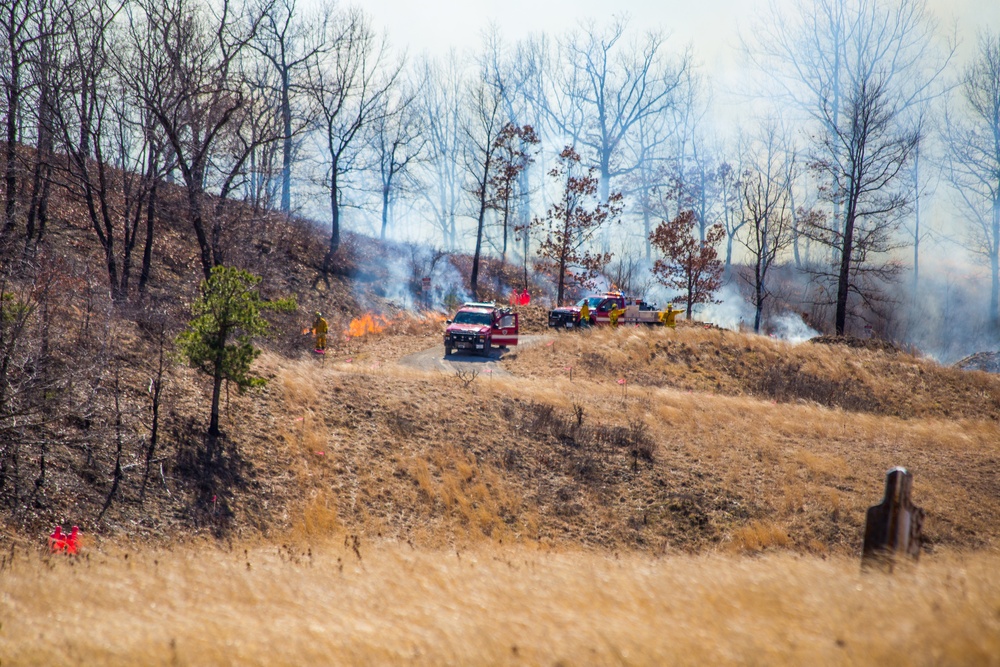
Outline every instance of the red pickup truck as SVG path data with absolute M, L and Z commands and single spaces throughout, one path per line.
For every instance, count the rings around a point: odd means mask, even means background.
M 493 346 L 504 348 L 518 344 L 519 315 L 510 308 L 500 307 L 493 303 L 465 303 L 456 313 L 452 319 L 447 320 L 447 326 L 444 333 L 444 348 L 447 357 L 458 350 L 476 353 L 488 357 Z

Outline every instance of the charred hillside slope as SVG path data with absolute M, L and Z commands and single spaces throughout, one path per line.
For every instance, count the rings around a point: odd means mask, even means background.
M 184 192 L 178 187 L 161 183 L 152 222 L 148 278 L 139 281 L 141 261 L 133 256 L 133 279 L 127 291 L 113 299 L 108 258 L 88 212 L 88 202 L 55 172 L 43 235 L 27 226 L 25 216 L 32 206 L 25 187 L 14 228 L 6 231 L 0 253 L 0 513 L 8 529 L 36 531 L 57 522 L 80 524 L 93 531 L 201 529 L 207 518 L 230 517 L 220 486 L 250 484 L 250 465 L 239 456 L 239 444 L 230 440 L 220 461 L 199 460 L 205 403 L 201 379 L 181 366 L 172 342 L 187 322 L 203 273 L 194 232 L 186 221 Z M 334 332 L 346 331 L 352 318 L 371 310 L 391 318 L 402 311 L 415 311 L 421 276 L 435 275 L 435 302 L 462 298 L 463 255 L 452 257 L 429 249 L 346 233 L 328 281 L 317 280 L 326 248 L 323 230 L 308 220 L 280 216 L 235 202 L 208 198 L 209 209 L 226 218 L 219 241 L 224 262 L 262 275 L 261 292 L 265 298 L 295 296 L 299 312 L 272 316 L 271 336 L 258 343 L 275 353 L 295 356 L 308 346 L 302 334 L 316 309 L 324 312 Z M 486 263 L 483 284 L 507 284 L 492 262 Z M 121 213 L 126 205 L 121 191 L 110 189 L 109 210 Z M 135 254 L 141 249 L 145 210 L 136 213 Z M 427 325 L 399 318 L 394 330 L 407 331 Z M 120 283 L 123 249 L 115 248 Z M 110 181 L 121 184 L 123 175 L 108 169 Z

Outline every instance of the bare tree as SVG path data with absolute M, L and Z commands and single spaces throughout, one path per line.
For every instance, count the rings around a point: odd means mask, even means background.
M 987 315 L 994 332 L 1000 329 L 1000 34 L 987 30 L 979 35 L 976 59 L 964 69 L 960 87 L 963 113 L 948 115 L 946 126 L 948 153 L 946 162 L 948 175 L 962 209 L 966 212 L 969 228 L 967 246 L 989 264 L 991 287 Z
M 424 133 L 425 127 L 416 105 L 416 92 L 407 88 L 394 91 L 383 99 L 383 109 L 376 114 L 372 126 L 371 146 L 374 153 L 378 177 L 381 211 L 380 239 L 384 242 L 391 217 L 391 212 L 403 187 L 402 183 L 410 174 L 411 167 L 421 156 L 427 143 Z
M 498 141 L 507 122 L 503 107 L 502 82 L 497 71 L 484 62 L 479 76 L 471 84 L 468 93 L 470 107 L 463 129 L 464 140 L 463 163 L 469 179 L 471 193 L 475 199 L 474 209 L 477 221 L 475 246 L 470 279 L 470 290 L 474 298 L 478 298 L 478 279 L 486 214 L 493 206 L 490 180 L 501 151 L 502 143 Z
M 623 193 L 634 202 L 642 222 L 642 235 L 645 248 L 645 258 L 647 262 L 652 262 L 652 248 L 649 238 L 652 232 L 653 219 L 662 213 L 659 209 L 658 202 L 659 195 L 663 194 L 668 182 L 668 158 L 665 149 L 668 137 L 676 130 L 667 113 L 642 117 L 636 124 L 633 140 L 628 143 L 629 161 L 636 165 L 635 170 L 624 179 Z
M 642 121 L 668 111 L 676 103 L 675 95 L 691 65 L 689 53 L 673 60 L 667 56 L 662 33 L 652 31 L 634 41 L 627 40 L 628 21 L 619 17 L 603 28 L 591 23 L 584 25 L 581 31 L 572 33 L 559 43 L 560 62 L 552 71 L 551 81 L 544 102 L 549 122 L 575 145 L 589 153 L 588 159 L 597 168 L 600 181 L 599 194 L 602 201 L 608 201 L 611 179 L 632 172 L 637 163 L 625 159 L 625 148 Z
M 603 273 L 613 287 L 622 290 L 625 294 L 640 295 L 648 294 L 657 281 L 650 270 L 650 262 L 645 259 L 642 249 L 637 244 L 635 239 L 630 239 L 629 243 L 623 244 L 614 260 L 610 262 Z
M 423 183 L 420 189 L 424 200 L 430 208 L 441 232 L 443 246 L 452 250 L 456 249 L 457 235 L 456 220 L 461 204 L 464 187 L 464 174 L 461 167 L 462 131 L 465 107 L 462 103 L 464 87 L 463 75 L 455 53 L 451 52 L 444 63 L 423 62 L 420 71 L 420 88 L 422 92 L 419 102 L 420 110 L 427 137 L 425 170 L 420 179 Z
M 312 62 L 325 54 L 328 48 L 328 25 L 333 11 L 329 5 L 323 5 L 317 13 L 304 16 L 298 12 L 296 0 L 276 0 L 265 13 L 255 40 L 251 44 L 277 74 L 276 91 L 281 131 L 281 179 L 280 210 L 287 214 L 291 209 L 291 175 L 295 138 L 308 126 L 311 114 L 300 104 L 296 104 L 297 99 L 305 96 L 307 85 L 305 79 Z
M 766 299 L 770 296 L 768 273 L 781 254 L 791 242 L 792 208 L 790 196 L 789 157 L 776 124 L 766 120 L 757 139 L 749 142 L 742 152 L 743 160 L 743 173 L 740 180 L 740 188 L 742 203 L 742 219 L 747 231 L 739 236 L 739 241 L 749 253 L 752 273 L 745 278 L 751 290 L 751 302 L 755 308 L 754 331 L 759 333 Z
M 703 137 L 697 134 L 692 139 L 691 145 L 692 149 L 691 164 L 687 185 L 692 208 L 698 218 L 698 232 L 700 240 L 704 240 L 707 229 L 714 217 L 714 209 L 716 204 L 718 191 L 717 172 L 714 164 L 715 158 Z
M 899 126 L 899 107 L 893 102 L 886 77 L 874 72 L 872 77 L 863 79 L 845 96 L 840 124 L 824 135 L 820 154 L 814 163 L 814 168 L 828 179 L 830 199 L 843 208 L 843 226 L 818 226 L 819 239 L 837 249 L 835 328 L 837 335 L 845 335 L 849 294 L 853 293 L 870 304 L 871 292 L 859 275 L 878 280 L 891 279 L 898 271 L 898 264 L 886 255 L 894 246 L 894 234 L 907 204 L 907 190 L 901 187 L 898 177 L 918 142 L 917 132 Z
M 699 132 L 701 123 L 707 112 L 707 106 L 701 94 L 702 88 L 700 78 L 691 67 L 683 72 L 681 84 L 676 91 L 677 103 L 668 108 L 665 120 L 673 129 L 666 138 L 668 142 L 665 152 L 665 170 L 662 178 L 667 187 L 657 187 L 656 192 L 659 203 L 659 215 L 667 220 L 674 219 L 684 211 L 694 209 L 695 199 L 692 186 L 691 165 L 696 150 L 694 144 L 701 139 Z M 702 221 L 699 220 L 699 237 L 702 232 Z
M 939 54 L 933 47 L 935 26 L 923 0 L 798 0 L 792 12 L 772 1 L 771 13 L 754 27 L 753 38 L 746 43 L 746 52 L 769 81 L 768 97 L 792 105 L 815 124 L 812 161 L 825 181 L 821 183 L 832 211 L 828 225 L 818 237 L 831 248 L 833 271 L 826 276 L 835 281 L 836 333 L 844 334 L 851 292 L 870 305 L 862 273 L 876 280 L 889 277 L 895 263 L 884 258 L 907 198 L 899 196 L 897 178 L 912 149 L 915 134 L 906 128 L 911 110 L 938 93 L 934 86 L 954 49 Z
M 0 16 L 2 44 L 0 52 L 0 84 L 3 88 L 5 130 L 4 143 L 4 174 L 5 196 L 3 225 L 0 229 L 0 241 L 4 240 L 14 230 L 18 191 L 18 160 L 15 148 L 19 142 L 28 71 L 32 47 L 42 34 L 38 20 L 47 3 L 43 0 L 11 0 L 0 5 Z
M 497 69 L 503 71 L 505 82 L 503 93 L 507 114 L 513 125 L 521 127 L 523 136 L 511 148 L 522 156 L 532 156 L 524 162 L 511 186 L 512 194 L 508 215 L 512 223 L 514 238 L 519 244 L 523 274 L 523 288 L 528 288 L 528 264 L 531 253 L 531 214 L 532 200 L 539 188 L 532 185 L 532 175 L 537 171 L 534 166 L 541 138 L 538 134 L 542 128 L 544 112 L 538 101 L 540 97 L 532 92 L 537 89 L 539 79 L 537 67 L 538 46 L 535 39 L 519 41 L 509 51 L 496 53 Z M 530 136 L 523 133 L 525 127 L 533 128 Z
M 740 164 L 735 167 L 727 161 L 723 161 L 718 165 L 716 175 L 718 187 L 719 209 L 718 222 L 722 224 L 726 232 L 726 241 L 725 272 L 727 276 L 731 270 L 733 254 L 733 240 L 747 222 L 746 218 L 741 214 L 742 204 L 742 183 L 740 179 Z
M 34 153 L 34 165 L 31 171 L 30 198 L 26 217 L 25 246 L 26 253 L 44 238 L 48 220 L 48 204 L 51 193 L 55 134 L 53 106 L 56 102 L 55 89 L 59 71 L 58 63 L 59 51 L 56 45 L 56 34 L 61 23 L 60 7 L 43 2 L 38 12 L 37 23 L 38 32 L 30 61 L 33 85 L 35 89 L 35 101 L 36 149 Z
M 279 75 L 264 58 L 254 60 L 248 73 L 248 99 L 231 131 L 226 132 L 229 138 L 225 143 L 231 159 L 238 156 L 240 146 L 250 149 L 239 182 L 243 200 L 250 203 L 255 212 L 276 208 L 281 197 L 282 180 L 281 176 L 285 130 L 284 120 L 280 112 L 282 91 Z M 297 132 L 291 143 L 297 147 Z M 232 186 L 238 186 L 234 179 Z
M 913 151 L 911 163 L 911 191 L 913 218 L 912 225 L 907 227 L 906 231 L 913 248 L 913 258 L 911 292 L 911 299 L 915 304 L 919 299 L 920 265 L 921 247 L 923 243 L 930 235 L 929 229 L 923 224 L 921 202 L 933 189 L 933 183 L 940 181 L 940 173 L 927 174 L 928 162 L 925 151 L 920 150 L 925 145 L 923 128 L 924 124 L 921 120 L 917 126 L 917 141 Z M 932 171 L 937 172 L 935 161 L 930 163 Z
M 151 184 L 145 177 L 144 164 L 149 136 L 147 129 L 114 65 L 114 50 L 123 48 L 115 24 L 118 6 L 102 0 L 79 0 L 61 10 L 61 40 L 57 42 L 59 77 L 52 82 L 50 110 L 60 139 L 59 146 L 68 158 L 61 170 L 63 181 L 73 197 L 83 202 L 92 227 L 103 251 L 111 295 L 115 302 L 124 301 L 128 294 L 135 247 L 143 209 Z
M 170 142 L 154 111 L 146 102 L 146 94 L 157 84 L 152 80 L 160 76 L 160 72 L 150 67 L 150 63 L 140 50 L 134 48 L 131 22 L 136 17 L 126 14 L 120 27 L 119 47 L 113 50 L 112 65 L 122 95 L 115 105 L 122 109 L 122 136 L 132 138 L 121 154 L 121 169 L 141 172 L 144 176 L 138 184 L 136 196 L 145 223 L 142 259 L 137 291 L 144 294 L 152 273 L 152 256 L 159 205 L 160 184 L 176 167 Z M 124 166 L 127 158 L 134 160 L 130 167 Z
M 309 93 L 317 109 L 319 132 L 326 150 L 322 158 L 326 171 L 326 186 L 329 191 L 331 215 L 331 236 L 317 281 L 327 282 L 334 265 L 334 257 L 340 246 L 342 202 L 345 176 L 353 167 L 353 160 L 360 151 L 365 129 L 385 110 L 383 101 L 400 72 L 400 67 L 387 69 L 387 56 L 385 42 L 375 34 L 367 17 L 359 10 L 352 9 L 336 17 L 330 24 L 331 35 L 327 39 L 330 49 L 311 69 L 309 79 Z
M 221 264 L 224 259 L 222 220 L 206 213 L 206 195 L 211 184 L 215 184 L 224 196 L 232 186 L 234 175 L 242 170 L 248 151 L 242 159 L 215 161 L 223 150 L 227 129 L 241 118 L 238 113 L 249 99 L 244 57 L 268 6 L 224 0 L 206 7 L 187 0 L 138 0 L 130 9 L 128 33 L 130 45 L 142 65 L 137 72 L 155 72 L 158 76 L 132 76 L 131 83 L 165 135 L 183 179 L 187 198 L 187 215 L 198 242 L 203 271 L 207 279 L 213 266 Z

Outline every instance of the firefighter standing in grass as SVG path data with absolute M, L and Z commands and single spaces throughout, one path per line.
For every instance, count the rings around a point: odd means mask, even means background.
M 590 326 L 590 313 L 588 303 L 587 301 L 584 301 L 580 311 L 580 326 Z
M 674 310 L 672 304 L 669 304 L 667 310 L 661 312 L 659 316 L 661 321 L 668 327 L 672 328 L 676 328 L 676 316 L 682 311 Z
M 312 331 L 316 340 L 316 345 L 315 349 L 318 351 L 325 351 L 326 345 L 326 338 L 328 331 L 328 324 L 319 311 L 317 311 L 312 326 Z
M 620 309 L 616 306 L 612 306 L 611 310 L 609 312 L 609 322 L 612 327 L 616 327 L 618 322 L 619 317 L 625 313 L 625 309 Z

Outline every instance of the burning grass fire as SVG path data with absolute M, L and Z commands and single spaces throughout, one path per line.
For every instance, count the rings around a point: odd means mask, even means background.
M 353 319 L 348 326 L 345 332 L 347 338 L 358 338 L 390 331 L 398 333 L 413 333 L 428 325 L 435 325 L 444 322 L 446 318 L 446 314 L 431 311 L 416 313 L 401 312 L 392 317 L 369 313 Z
M 367 313 L 362 316 L 351 321 L 346 332 L 347 337 L 361 337 L 371 334 L 382 333 L 391 322 L 383 316 Z

